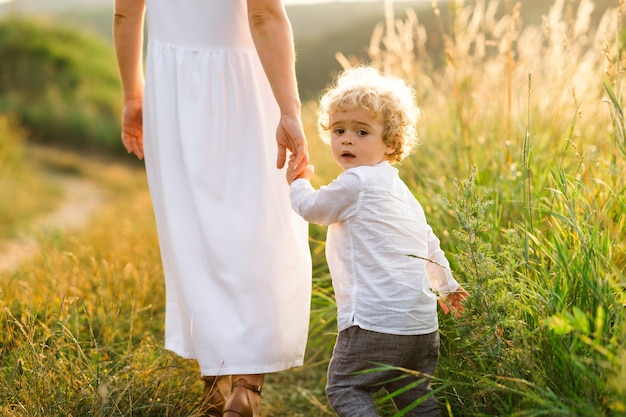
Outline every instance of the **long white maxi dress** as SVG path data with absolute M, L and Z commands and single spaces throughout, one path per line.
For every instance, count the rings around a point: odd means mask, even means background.
M 224 375 L 274 372 L 302 365 L 309 323 L 311 268 L 307 224 L 291 210 L 284 171 L 276 169 L 276 129 L 279 118 L 279 111 L 260 63 L 249 31 L 245 0 L 147 0 L 148 37 L 144 107 L 145 164 L 157 225 L 166 285 L 165 347 L 186 358 L 197 359 L 202 375 Z

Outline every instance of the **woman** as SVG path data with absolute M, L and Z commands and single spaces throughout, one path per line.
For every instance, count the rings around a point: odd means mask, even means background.
M 282 172 L 287 150 L 295 154 L 298 175 L 308 164 L 308 154 L 300 117 L 300 102 L 295 78 L 293 36 L 281 0 L 115 0 L 114 37 L 124 96 L 122 140 L 126 150 L 144 159 L 154 208 L 166 286 L 165 347 L 184 357 L 197 360 L 206 386 L 204 400 L 208 416 L 258 416 L 264 374 L 302 365 L 309 321 L 311 263 L 307 237 L 307 224 L 290 209 L 287 185 Z M 143 50 L 144 14 L 147 20 L 148 37 L 144 95 Z

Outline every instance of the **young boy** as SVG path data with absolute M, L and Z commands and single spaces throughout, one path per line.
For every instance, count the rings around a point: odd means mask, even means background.
M 439 357 L 439 341 L 436 292 L 449 304 L 439 301 L 445 314 L 454 309 L 457 316 L 463 309 L 461 301 L 469 295 L 453 278 L 439 241 L 425 219 L 424 211 L 391 164 L 402 160 L 416 142 L 416 126 L 420 113 L 415 103 L 413 90 L 400 79 L 383 76 L 371 68 L 354 68 L 342 73 L 334 86 L 323 95 L 320 101 L 319 129 L 323 138 L 330 143 L 333 158 L 345 171 L 331 183 L 315 191 L 309 182 L 314 170 L 310 166 L 295 180 L 293 161 L 287 171 L 292 207 L 307 221 L 328 226 L 326 252 L 338 309 L 338 335 L 329 367 L 326 391 L 330 404 L 340 417 L 360 417 L 379 416 L 371 394 L 382 388 L 390 392 L 415 384 L 392 400 L 402 410 L 420 398 L 426 398 L 406 416 L 440 416 L 439 405 L 431 393 L 428 377 L 434 375 Z M 399 370 L 364 372 L 376 368 L 383 364 L 419 371 L 422 377 L 410 376 Z

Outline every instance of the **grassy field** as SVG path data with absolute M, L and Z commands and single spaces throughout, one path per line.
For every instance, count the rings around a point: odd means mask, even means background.
M 589 27 L 592 2 L 557 2 L 542 25 L 523 25 L 514 6 L 503 16 L 495 18 L 489 5 L 461 6 L 454 13 L 451 33 L 443 33 L 445 64 L 441 69 L 424 49 L 424 29 L 412 14 L 388 18 L 386 29 L 374 32 L 368 53 L 373 66 L 409 79 L 415 86 L 422 111 L 421 146 L 398 168 L 423 206 L 450 259 L 456 277 L 471 294 L 461 319 L 441 315 L 442 357 L 433 386 L 447 416 L 626 416 L 626 126 L 623 109 L 624 91 L 622 10 L 609 9 L 597 26 Z M 143 170 L 117 161 L 96 161 L 75 156 L 41 162 L 94 181 L 106 190 L 107 198 L 85 229 L 73 233 L 53 232 L 38 236 L 43 250 L 18 270 L 0 275 L 0 416 L 194 416 L 202 388 L 195 365 L 162 350 L 164 292 L 154 222 Z M 317 417 L 331 414 L 324 396 L 325 371 L 334 340 L 335 308 L 323 253 L 324 228 L 311 226 L 311 247 L 314 259 L 312 319 L 305 367 L 267 377 L 262 416 Z M 11 142 L 2 141 L 0 194 L 12 172 L 29 172 L 32 199 L 18 204 L 35 207 L 41 193 L 52 207 L 58 197 L 43 178 L 32 177 L 40 168 L 29 157 L 17 133 Z M 316 171 L 315 184 L 322 185 L 339 173 L 315 133 L 315 106 L 307 104 L 304 115 Z M 383 416 L 395 415 L 387 398 L 379 395 Z M 15 202 L 1 198 L 0 215 Z M 350 65 L 350 58 L 339 58 L 344 65 Z

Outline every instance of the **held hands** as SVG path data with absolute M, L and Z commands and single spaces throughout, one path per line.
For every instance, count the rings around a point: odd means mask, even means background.
M 307 144 L 300 118 L 297 115 L 288 114 L 282 115 L 277 129 L 276 138 L 278 147 L 277 158 L 277 168 L 282 169 L 286 161 L 287 149 L 291 152 L 292 156 L 295 155 L 295 159 L 293 163 L 293 176 L 292 180 L 304 172 L 309 162 L 309 158 Z
M 303 171 L 299 174 L 297 174 L 296 165 L 297 156 L 291 153 L 289 160 L 286 173 L 286 177 L 289 185 L 298 178 L 311 179 L 314 173 L 314 169 L 313 165 L 307 165 L 303 166 Z
M 439 304 L 445 314 L 449 314 L 449 313 L 454 311 L 455 317 L 460 318 L 460 313 L 464 311 L 462 301 L 468 297 L 469 297 L 469 293 L 462 287 L 459 287 L 455 292 L 451 293 L 444 297 L 437 300 Z
M 143 159 L 143 135 L 142 112 L 142 100 L 130 100 L 125 102 L 124 107 L 122 121 L 122 129 L 121 138 L 124 146 L 128 153 L 132 153 L 139 159 Z

